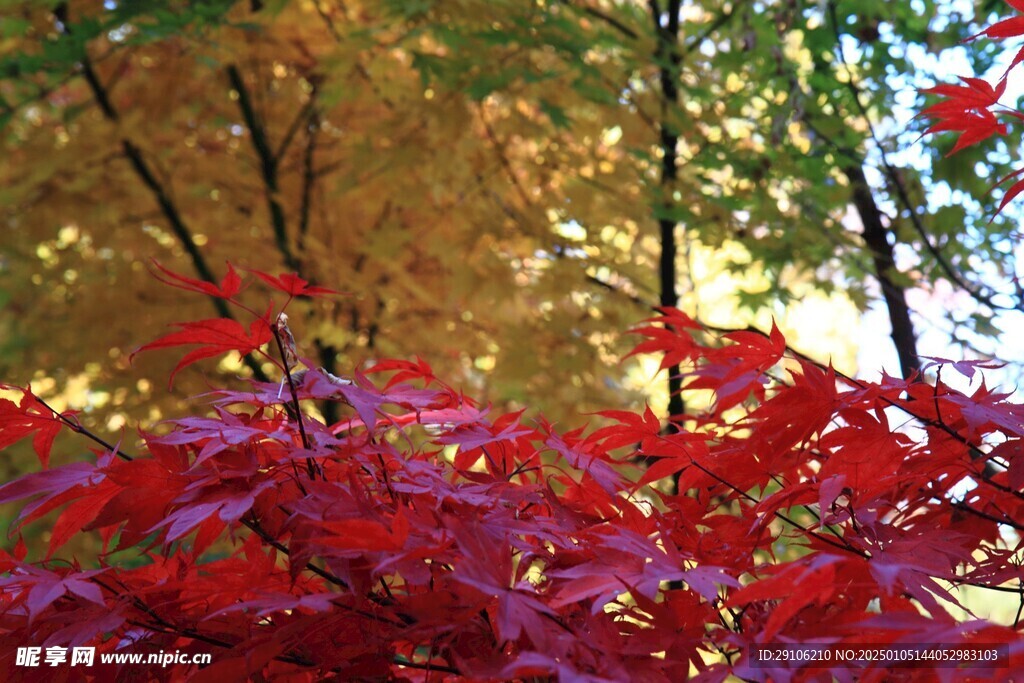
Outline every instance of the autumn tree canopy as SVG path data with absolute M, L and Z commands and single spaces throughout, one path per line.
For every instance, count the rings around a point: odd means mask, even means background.
M 622 331 L 659 305 L 678 305 L 712 326 L 769 328 L 773 314 L 798 347 L 829 331 L 799 329 L 808 296 L 850 313 L 876 299 L 887 305 L 904 374 L 920 367 L 914 325 L 904 291 L 949 284 L 979 301 L 950 315 L 958 327 L 985 332 L 1014 272 L 1004 238 L 1013 221 L 934 198 L 937 185 L 980 197 L 987 181 L 963 170 L 1007 148 L 978 146 L 947 163 L 937 151 L 929 165 L 894 155 L 914 133 L 886 119 L 914 86 L 919 56 L 952 47 L 968 30 L 946 6 L 904 3 L 600 2 L 14 2 L 6 4 L 0 29 L 4 247 L 3 374 L 77 407 L 104 404 L 115 409 L 98 428 L 116 431 L 128 416 L 155 419 L 167 404 L 153 393 L 170 367 L 150 358 L 130 372 L 127 359 L 140 338 L 155 337 L 174 319 L 225 313 L 213 301 L 182 302 L 151 278 L 151 259 L 212 282 L 221 279 L 228 258 L 242 267 L 291 272 L 352 295 L 333 302 L 299 301 L 291 321 L 327 368 L 348 368 L 381 355 L 430 357 L 453 377 L 511 408 L 534 396 L 552 415 L 641 401 L 648 376 L 630 383 Z M 270 369 L 225 362 L 182 377 L 173 396 L 184 397 L 218 373 L 253 375 Z M 816 352 L 853 368 L 837 341 Z

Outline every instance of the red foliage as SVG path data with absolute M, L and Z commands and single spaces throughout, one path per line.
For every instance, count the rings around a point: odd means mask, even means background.
M 962 85 L 939 85 L 924 91 L 945 98 L 922 111 L 920 115 L 937 120 L 925 130 L 926 134 L 948 131 L 958 131 L 957 141 L 947 156 L 995 136 L 1006 136 L 1009 132 L 1009 126 L 1000 120 L 1012 119 L 1024 122 L 1024 113 L 999 103 L 1006 89 L 1010 72 L 1024 61 L 1024 47 L 1020 47 L 1008 67 L 994 85 L 980 78 L 961 77 Z M 982 35 L 994 39 L 1003 40 L 1024 35 L 1024 16 L 1015 16 L 1000 21 L 968 38 L 969 42 Z M 1024 170 L 1020 169 L 1001 178 L 994 186 L 999 186 L 1011 179 L 1017 179 L 1004 193 L 995 214 L 999 214 L 1010 202 L 1024 191 L 1024 178 L 1019 178 Z M 1005 0 L 1008 5 L 1018 12 L 1024 12 L 1024 0 Z
M 379 386 L 360 373 L 341 379 L 312 366 L 296 373 L 286 319 L 271 307 L 246 329 L 233 319 L 190 324 L 148 347 L 200 344 L 185 361 L 222 352 L 261 353 L 276 335 L 282 382 L 208 394 L 209 414 L 175 420 L 165 435 L 141 433 L 137 456 L 104 442 L 27 392 L 21 403 L 1 403 L 0 445 L 34 434 L 42 457 L 58 424 L 99 443 L 93 459 L 38 471 L 0 487 L 0 503 L 24 501 L 18 525 L 63 507 L 45 552 L 0 554 L 0 668 L 6 680 L 114 680 L 133 665 L 98 664 L 101 655 L 122 652 L 211 652 L 213 664 L 147 667 L 149 680 L 508 680 L 623 681 L 724 680 L 732 674 L 747 680 L 934 680 L 937 669 L 830 662 L 814 668 L 754 666 L 752 648 L 770 643 L 829 644 L 846 647 L 1003 645 L 996 668 L 941 668 L 950 680 L 1009 680 L 1019 669 L 1023 644 L 1016 627 L 951 617 L 958 586 L 975 585 L 1018 596 L 1024 505 L 1024 408 L 983 387 L 968 396 L 945 384 L 862 383 L 788 353 L 781 333 L 736 332 L 711 345 L 680 311 L 669 310 L 637 331 L 647 339 L 640 347 L 683 364 L 688 386 L 717 392 L 713 409 L 666 433 L 653 413 L 605 412 L 606 427 L 560 433 L 544 420 L 519 413 L 494 415 L 436 379 L 426 362 L 381 361 L 370 370 L 386 377 Z M 19 667 L 16 647 L 97 647 L 96 667 Z M 105 551 L 87 566 L 49 559 L 74 534 L 98 532 Z M 234 300 L 242 286 L 231 271 L 218 288 L 162 271 L 177 287 Z M 349 411 L 339 424 L 325 425 L 306 409 L 316 401 L 335 401 Z M 293 277 L 259 279 L 294 296 L 323 293 Z M 652 484 L 676 476 L 685 495 L 664 494 Z M 136 561 L 117 564 L 109 554 L 133 549 Z M 974 376 L 976 365 L 954 364 L 953 370 Z

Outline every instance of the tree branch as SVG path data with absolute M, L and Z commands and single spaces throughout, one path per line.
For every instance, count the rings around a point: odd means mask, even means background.
M 902 377 L 907 378 L 920 373 L 921 366 L 917 351 L 917 344 L 904 287 L 895 281 L 894 276 L 898 271 L 895 264 L 894 247 L 889 241 L 890 231 L 882 221 L 882 215 L 862 169 L 863 159 L 852 153 L 846 153 L 854 161 L 843 166 L 841 170 L 850 181 L 852 192 L 851 198 L 863 225 L 863 236 L 871 257 L 875 276 L 879 283 L 887 308 L 892 330 L 891 334 L 899 359 Z M 853 84 L 853 76 L 847 64 L 841 40 L 834 2 L 830 2 L 828 7 L 829 17 L 835 37 L 838 59 L 846 71 L 856 106 L 870 128 L 871 124 L 867 112 L 859 98 L 859 92 Z
M 301 274 L 304 270 L 301 260 L 291 248 L 285 212 L 279 201 L 279 163 L 301 122 L 305 122 L 310 133 L 303 155 L 302 193 L 299 216 L 298 241 L 300 250 L 304 248 L 309 228 L 313 186 L 317 177 L 314 168 L 314 153 L 316 145 L 316 123 L 319 119 L 316 111 L 315 100 L 317 92 L 315 85 L 308 104 L 292 124 L 275 153 L 270 142 L 268 134 L 253 105 L 251 96 L 237 67 L 232 64 L 227 67 L 227 74 L 231 87 L 238 95 L 239 109 L 250 133 L 250 139 L 258 160 L 262 179 L 266 190 L 267 204 L 276 245 L 287 268 Z M 322 368 L 332 374 L 336 374 L 336 350 L 319 339 L 313 339 Z M 328 425 L 338 420 L 338 408 L 333 402 L 325 401 L 321 405 L 321 411 Z
M 123 136 L 120 141 L 123 152 L 137 176 L 153 196 L 170 228 L 189 257 L 195 270 L 201 279 L 215 285 L 218 283 L 192 236 L 191 232 L 165 185 L 159 181 L 138 146 L 128 136 Z M 112 123 L 119 123 L 120 116 L 86 53 L 81 64 L 81 71 L 93 96 L 105 118 Z M 246 354 L 244 361 L 256 379 L 265 382 L 270 381 L 256 359 Z M 235 319 L 224 299 L 211 296 L 210 300 L 219 316 L 223 318 Z M 62 31 L 70 35 L 66 3 L 62 3 L 64 18 L 61 22 Z
M 227 74 L 231 87 L 237 94 L 237 100 L 240 111 L 250 134 L 250 139 L 258 160 L 262 179 L 266 189 L 266 198 L 276 245 L 288 269 L 298 273 L 301 269 L 289 242 L 284 211 L 278 199 L 279 188 L 278 179 L 278 161 L 269 141 L 265 128 L 260 121 L 238 68 L 234 64 L 227 66 Z
M 561 0 L 561 4 L 568 6 L 588 16 L 598 20 L 606 24 L 624 36 L 633 40 L 639 39 L 640 35 L 637 31 L 627 25 L 619 19 L 604 11 L 590 5 L 582 6 L 575 4 L 570 0 Z

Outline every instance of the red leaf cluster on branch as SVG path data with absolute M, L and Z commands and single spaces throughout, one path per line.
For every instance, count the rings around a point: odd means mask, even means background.
M 24 548 L 0 555 L 0 664 L 5 680 L 53 680 L 53 671 L 16 666 L 17 646 L 95 646 L 99 654 L 164 651 L 211 652 L 214 663 L 147 669 L 151 680 L 457 680 L 674 681 L 691 675 L 700 680 L 811 680 L 854 673 L 864 680 L 933 680 L 934 670 L 836 663 L 812 669 L 795 662 L 772 669 L 753 666 L 751 648 L 769 643 L 1005 645 L 997 668 L 948 668 L 949 680 L 1009 680 L 1022 661 L 1018 626 L 954 618 L 958 586 L 969 584 L 1017 594 L 1024 510 L 1024 408 L 982 387 L 968 396 L 943 383 L 857 382 L 788 352 L 782 334 L 738 331 L 710 344 L 697 324 L 671 308 L 639 329 L 642 351 L 662 353 L 683 368 L 687 388 L 715 391 L 717 402 L 688 429 L 665 434 L 654 413 L 603 412 L 604 427 L 560 432 L 540 417 L 493 413 L 440 382 L 425 361 L 383 360 L 370 369 L 386 378 L 378 385 L 359 372 L 340 379 L 308 363 L 303 372 L 265 349 L 276 335 L 278 354 L 293 355 L 284 316 L 271 306 L 244 332 L 210 338 L 206 327 L 187 323 L 155 346 L 196 343 L 206 352 L 264 353 L 283 373 L 281 385 L 253 382 L 251 390 L 213 392 L 208 415 L 175 420 L 166 435 L 141 434 L 137 456 L 106 443 L 34 397 L 2 404 L 1 444 L 64 425 L 98 443 L 94 458 L 32 473 L 0 487 L 0 503 L 21 502 L 20 525 L 61 509 L 46 553 Z M 50 559 L 68 540 L 81 533 L 98 533 L 105 551 L 86 565 Z M 339 424 L 325 425 L 307 410 L 316 401 L 336 401 L 349 411 Z M 290 297 L 321 292 L 292 278 L 256 275 Z M 233 304 L 241 286 L 230 271 L 216 293 Z M 110 663 L 90 672 L 104 680 L 131 673 Z M 654 484 L 675 476 L 684 495 L 665 495 Z M 109 555 L 130 549 L 138 561 L 118 565 Z M 167 279 L 186 286 L 188 280 L 164 270 Z M 960 364 L 951 369 L 973 375 L 977 367 Z
M 944 84 L 924 90 L 924 92 L 941 96 L 943 99 L 922 111 L 920 115 L 937 120 L 925 130 L 925 134 L 952 131 L 958 132 L 956 143 L 947 156 L 995 136 L 1006 136 L 1010 127 L 1000 120 L 1009 118 L 1024 122 L 1024 113 L 1003 105 L 999 101 L 1007 88 L 1009 73 L 1024 60 L 1024 46 L 1021 46 L 1006 70 L 994 85 L 981 78 L 960 77 L 963 86 Z M 1015 16 L 1000 21 L 968 38 L 969 42 L 983 35 L 993 39 L 1002 40 L 1024 35 L 1024 16 Z M 1000 212 L 1024 190 L 1024 179 L 1018 179 L 1004 193 L 996 212 Z M 1024 171 L 1020 169 L 1005 176 L 996 182 L 996 187 L 1011 179 L 1018 178 Z M 1024 12 L 1024 0 L 1005 0 L 1015 11 Z

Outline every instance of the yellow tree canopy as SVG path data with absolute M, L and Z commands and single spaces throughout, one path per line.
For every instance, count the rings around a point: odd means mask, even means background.
M 791 329 L 826 310 L 849 322 L 856 313 L 847 295 L 831 293 L 844 276 L 843 249 L 858 249 L 859 237 L 838 223 L 850 193 L 837 151 L 820 140 L 793 108 L 845 115 L 828 97 L 813 99 L 816 71 L 811 18 L 793 15 L 782 29 L 744 4 L 689 6 L 681 14 L 677 102 L 667 101 L 657 81 L 664 68 L 658 32 L 644 4 L 445 0 L 418 2 L 222 2 L 16 2 L 2 24 L 4 156 L 0 174 L 0 206 L 5 232 L 2 376 L 87 405 L 115 407 L 107 427 L 118 428 L 127 416 L 156 419 L 171 356 L 142 356 L 129 368 L 129 353 L 177 320 L 219 315 L 211 301 L 181 299 L 153 278 L 151 260 L 193 277 L 220 279 L 226 264 L 272 272 L 290 272 L 350 294 L 330 302 L 301 301 L 292 325 L 304 354 L 340 375 L 375 357 L 418 355 L 493 399 L 513 406 L 526 395 L 554 417 L 643 399 L 621 358 L 633 342 L 621 334 L 658 304 L 658 218 L 679 224 L 682 305 L 716 325 L 792 320 Z M 261 369 L 232 360 L 184 372 L 171 393 L 177 400 L 204 389 L 209 372 L 248 375 Z M 679 136 L 677 178 L 659 183 L 665 129 Z M 849 330 L 834 322 L 822 346 L 850 364 Z M 757 59 L 717 45 L 718 37 L 750 42 Z M 844 282 L 854 301 L 863 302 L 864 284 Z M 867 126 L 855 122 L 846 128 L 863 139 Z

